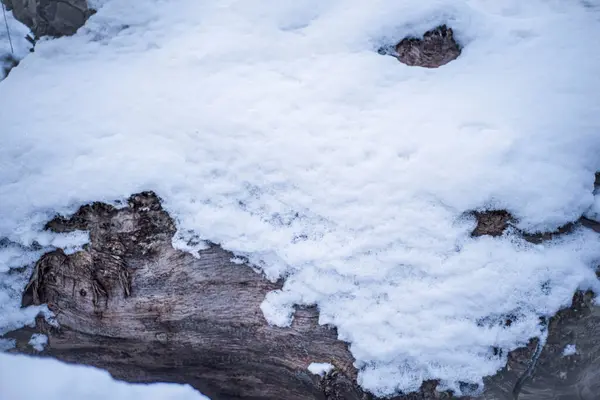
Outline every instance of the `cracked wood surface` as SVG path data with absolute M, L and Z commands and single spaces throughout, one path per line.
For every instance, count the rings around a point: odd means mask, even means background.
M 27 344 L 32 333 L 46 333 L 50 342 L 41 354 L 68 362 L 96 366 L 107 370 L 116 378 L 131 382 L 173 382 L 190 384 L 213 399 L 325 399 L 368 400 L 374 397 L 358 388 L 353 360 L 346 343 L 339 341 L 335 329 L 318 325 L 318 311 L 314 307 L 297 309 L 291 328 L 278 328 L 267 325 L 259 306 L 268 291 L 279 289 L 282 284 L 270 282 L 249 267 L 231 262 L 233 255 L 215 245 L 198 253 L 199 258 L 173 248 L 170 241 L 176 231 L 175 223 L 162 208 L 158 197 L 150 191 L 131 196 L 127 206 L 119 209 L 103 203 L 94 203 L 82 207 L 71 217 L 55 217 L 45 228 L 57 232 L 90 231 L 90 242 L 82 251 L 69 255 L 59 249 L 46 254 L 37 262 L 23 296 L 23 306 L 46 303 L 56 316 L 61 328 L 52 327 L 39 316 L 36 328 L 23 328 L 6 335 L 17 340 L 15 352 L 34 353 Z M 536 368 L 551 366 L 551 373 L 532 371 L 534 383 L 520 379 L 528 370 L 536 345 L 535 339 L 529 346 L 509 353 L 508 366 L 493 377 L 486 378 L 486 388 L 480 399 L 514 399 L 513 390 L 518 389 L 522 399 L 534 398 L 552 386 L 556 392 L 572 393 L 577 388 L 571 384 L 556 384 L 558 368 L 568 370 L 571 375 L 589 377 L 600 365 L 600 345 L 582 363 L 565 366 L 559 350 L 572 331 L 595 332 L 600 324 L 600 314 L 592 312 L 591 295 L 575 294 L 573 305 L 550 320 L 549 342 L 542 350 Z M 515 220 L 506 211 L 474 212 L 478 223 L 472 235 L 499 235 Z M 452 399 L 451 393 L 436 391 L 436 381 L 424 382 L 420 392 L 394 397 L 395 400 Z M 306 367 L 312 362 L 331 362 L 336 368 L 333 373 L 323 378 L 310 374 Z M 568 233 L 568 228 L 555 233 L 540 235 L 535 240 L 547 240 L 558 234 Z M 583 219 L 576 223 L 595 230 L 598 225 Z
M 44 255 L 37 264 L 23 297 L 23 305 L 47 303 L 62 327 L 56 330 L 39 319 L 37 327 L 49 335 L 49 344 L 44 354 L 69 362 L 93 365 L 106 369 L 117 378 L 133 382 L 167 381 L 190 384 L 212 398 L 299 399 L 325 399 L 318 380 L 305 369 L 312 362 L 330 362 L 353 377 L 352 358 L 345 343 L 338 341 L 335 329 L 317 325 L 318 315 L 315 308 L 299 309 L 291 328 L 278 328 L 267 325 L 259 307 L 267 292 L 280 288 L 280 284 L 270 282 L 247 266 L 231 263 L 232 254 L 216 246 L 200 252 L 198 258 L 173 248 L 170 241 L 176 229 L 173 221 L 161 207 L 158 199 L 152 192 L 131 196 L 128 207 L 119 209 L 100 203 L 82 207 L 72 218 L 55 218 L 46 227 L 57 232 L 67 232 L 77 229 L 89 230 L 91 242 L 84 250 L 68 256 L 60 249 Z

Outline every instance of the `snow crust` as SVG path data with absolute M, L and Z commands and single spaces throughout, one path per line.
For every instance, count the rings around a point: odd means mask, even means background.
M 50 400 L 80 399 L 93 400 L 127 400 L 134 399 L 157 400 L 209 400 L 188 385 L 166 384 L 162 383 L 149 385 L 139 384 L 132 384 L 116 381 L 106 372 L 95 368 L 67 364 L 55 360 L 30 357 L 19 355 L 0 354 L 0 392 L 3 399 L 18 400 L 34 400 L 42 398 Z
M 321 322 L 336 325 L 341 339 L 350 342 L 361 385 L 379 396 L 418 389 L 424 379 L 440 379 L 442 387 L 461 393 L 458 381 L 477 384 L 506 364 L 505 356 L 495 356 L 492 347 L 511 350 L 543 332 L 538 319 L 568 305 L 576 288 L 599 289 L 593 268 L 600 257 L 600 243 L 595 233 L 583 229 L 544 245 L 528 244 L 510 232 L 501 238 L 470 238 L 475 221 L 464 213 L 474 209 L 507 208 L 519 221 L 519 228 L 532 232 L 552 230 L 585 214 L 593 204 L 594 172 L 600 169 L 600 52 L 596 51 L 600 17 L 596 3 L 560 0 L 428 0 L 302 0 L 291 2 L 257 0 L 206 2 L 191 0 L 125 2 L 102 0 L 97 14 L 74 37 L 42 42 L 0 85 L 0 236 L 15 244 L 3 259 L 29 261 L 44 221 L 56 212 L 68 213 L 88 201 L 114 201 L 141 190 L 155 190 L 178 223 L 177 246 L 196 252 L 204 240 L 218 243 L 262 270 L 269 279 L 286 278 L 284 289 L 268 295 L 261 308 L 271 324 L 290 325 L 294 304 L 317 304 Z M 375 51 L 408 35 L 417 35 L 443 22 L 452 27 L 465 50 L 458 59 L 436 70 L 408 67 Z M 0 278 L 0 322 L 14 327 L 24 278 L 5 273 Z M 502 323 L 508 314 L 513 322 L 508 328 Z M 4 272 L 17 261 L 0 266 Z

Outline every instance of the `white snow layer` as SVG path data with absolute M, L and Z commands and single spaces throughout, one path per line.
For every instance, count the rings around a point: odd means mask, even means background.
M 585 215 L 587 217 L 593 220 L 600 222 L 600 192 L 599 190 L 595 190 L 594 195 L 594 199 L 592 205 Z
M 108 0 L 76 36 L 42 42 L 0 86 L 0 236 L 29 247 L 44 219 L 90 201 L 119 199 L 141 190 L 155 189 L 179 224 L 179 244 L 209 239 L 260 267 L 269 279 L 287 278 L 283 290 L 269 294 L 261 307 L 271 324 L 289 325 L 294 304 L 317 304 L 321 322 L 336 325 L 341 339 L 350 342 L 362 386 L 380 396 L 417 389 L 424 379 L 441 379 L 441 387 L 460 391 L 458 381 L 477 383 L 506 364 L 504 356 L 494 356 L 491 348 L 513 349 L 541 332 L 538 315 L 550 315 L 568 304 L 577 287 L 599 290 L 593 268 L 600 257 L 600 242 L 594 233 L 582 230 L 543 245 L 529 244 L 510 233 L 498 238 L 469 236 L 475 222 L 464 213 L 474 209 L 503 208 L 513 213 L 524 231 L 552 230 L 581 216 L 592 205 L 594 172 L 600 169 L 600 52 L 596 51 L 600 16 L 596 3 L 568 0 L 373 0 L 227 0 L 212 2 L 194 0 L 121 2 Z M 391 57 L 377 55 L 377 48 L 411 34 L 417 35 L 443 22 L 453 27 L 464 49 L 460 58 L 436 70 L 404 66 Z M 516 322 L 505 328 L 502 318 L 509 313 Z
M 167 384 L 130 384 L 116 381 L 105 371 L 90 367 L 72 365 L 49 359 L 44 359 L 18 355 L 0 354 L 0 398 L 8 400 L 34 400 L 42 398 L 50 400 L 80 399 L 93 400 L 127 400 L 134 399 L 157 400 L 207 400 L 207 398 L 187 385 Z
M 5 78 L 4 66 L 9 64 L 10 62 L 9 58 L 14 58 L 15 60 L 19 60 L 26 56 L 32 46 L 25 38 L 29 31 L 27 27 L 19 22 L 13 17 L 12 12 L 6 11 L 6 22 L 4 19 L 4 15 L 0 15 L 0 81 Z M 0 14 L 2 14 L 2 4 L 0 4 Z

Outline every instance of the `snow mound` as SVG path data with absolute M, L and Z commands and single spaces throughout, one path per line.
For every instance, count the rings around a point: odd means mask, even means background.
M 506 209 L 519 219 L 519 228 L 527 231 L 552 230 L 579 217 L 592 206 L 594 172 L 600 169 L 600 114 L 598 107 L 600 52 L 594 51 L 600 31 L 598 8 L 576 1 L 396 0 L 301 0 L 292 2 L 245 0 L 202 2 L 194 0 L 124 2 L 103 0 L 97 13 L 75 36 L 42 42 L 0 86 L 0 236 L 29 247 L 45 218 L 91 201 L 110 201 L 150 188 L 160 194 L 180 227 L 176 245 L 196 251 L 203 240 L 215 242 L 258 267 L 271 279 L 286 278 L 284 290 L 268 294 L 262 309 L 270 322 L 284 326 L 291 322 L 294 304 L 317 304 L 321 322 L 336 325 L 341 339 L 350 342 L 362 386 L 380 396 L 417 389 L 424 379 L 440 379 L 442 387 L 460 391 L 459 381 L 478 384 L 505 364 L 505 352 L 542 333 L 538 319 L 568 305 L 576 288 L 598 289 L 593 267 L 600 256 L 600 242 L 594 233 L 582 230 L 544 245 L 531 245 L 514 236 L 471 238 L 474 221 L 464 213 L 474 209 Z M 459 58 L 436 70 L 412 68 L 376 53 L 378 48 L 408 35 L 418 36 L 441 23 L 452 27 L 464 50 Z M 17 304 L 12 290 L 4 303 Z M 503 322 L 508 314 L 514 322 L 508 327 Z
M 167 384 L 154 384 L 150 385 L 136 384 L 130 384 L 116 381 L 106 372 L 90 367 L 79 366 L 66 364 L 55 360 L 3 354 L 0 353 L 0 388 L 3 399 L 18 400 L 36 400 L 41 398 L 49 400 L 81 399 L 92 400 L 127 400 L 134 399 L 157 400 L 207 400 L 207 398 L 187 385 Z
M 13 17 L 12 12 L 6 11 L 6 22 L 4 19 L 4 15 L 0 15 L 0 81 L 6 77 L 5 68 L 10 66 L 11 59 L 20 60 L 28 54 L 29 50 L 32 46 L 25 38 L 29 32 L 29 29 L 24 25 L 19 22 Z M 2 6 L 0 3 L 0 13 L 2 13 Z

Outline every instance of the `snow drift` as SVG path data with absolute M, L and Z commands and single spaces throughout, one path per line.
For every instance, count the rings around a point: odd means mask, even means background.
M 37 238 L 44 221 L 57 212 L 69 213 L 85 202 L 118 200 L 140 190 L 153 190 L 163 196 L 167 210 L 178 219 L 182 241 L 197 235 L 249 259 L 271 279 L 286 278 L 283 291 L 271 293 L 262 305 L 265 316 L 272 324 L 289 325 L 294 304 L 317 304 L 321 323 L 336 325 L 341 339 L 350 342 L 362 386 L 380 396 L 417 389 L 424 379 L 440 378 L 442 387 L 460 391 L 459 381 L 479 384 L 505 364 L 505 351 L 496 356 L 492 348 L 511 350 L 543 332 L 538 319 L 567 305 L 576 288 L 598 288 L 593 268 L 600 255 L 598 236 L 583 229 L 544 245 L 532 245 L 509 233 L 499 238 L 469 236 L 475 221 L 464 214 L 473 209 L 507 209 L 519 219 L 519 228 L 531 232 L 552 230 L 583 215 L 592 205 L 594 173 L 600 168 L 600 74 L 600 53 L 595 51 L 600 15 L 595 3 L 570 1 L 405 0 L 239 1 L 158 0 L 138 2 L 103 1 L 98 11 L 74 37 L 42 42 L 0 86 L 0 235 L 17 244 L 0 252 L 20 250 L 22 258 Z M 411 68 L 376 53 L 380 46 L 444 23 L 452 27 L 464 50 L 458 59 L 438 69 Z M 518 317 L 508 328 L 500 322 L 507 313 Z M 5 290 L 7 300 L 18 292 Z

